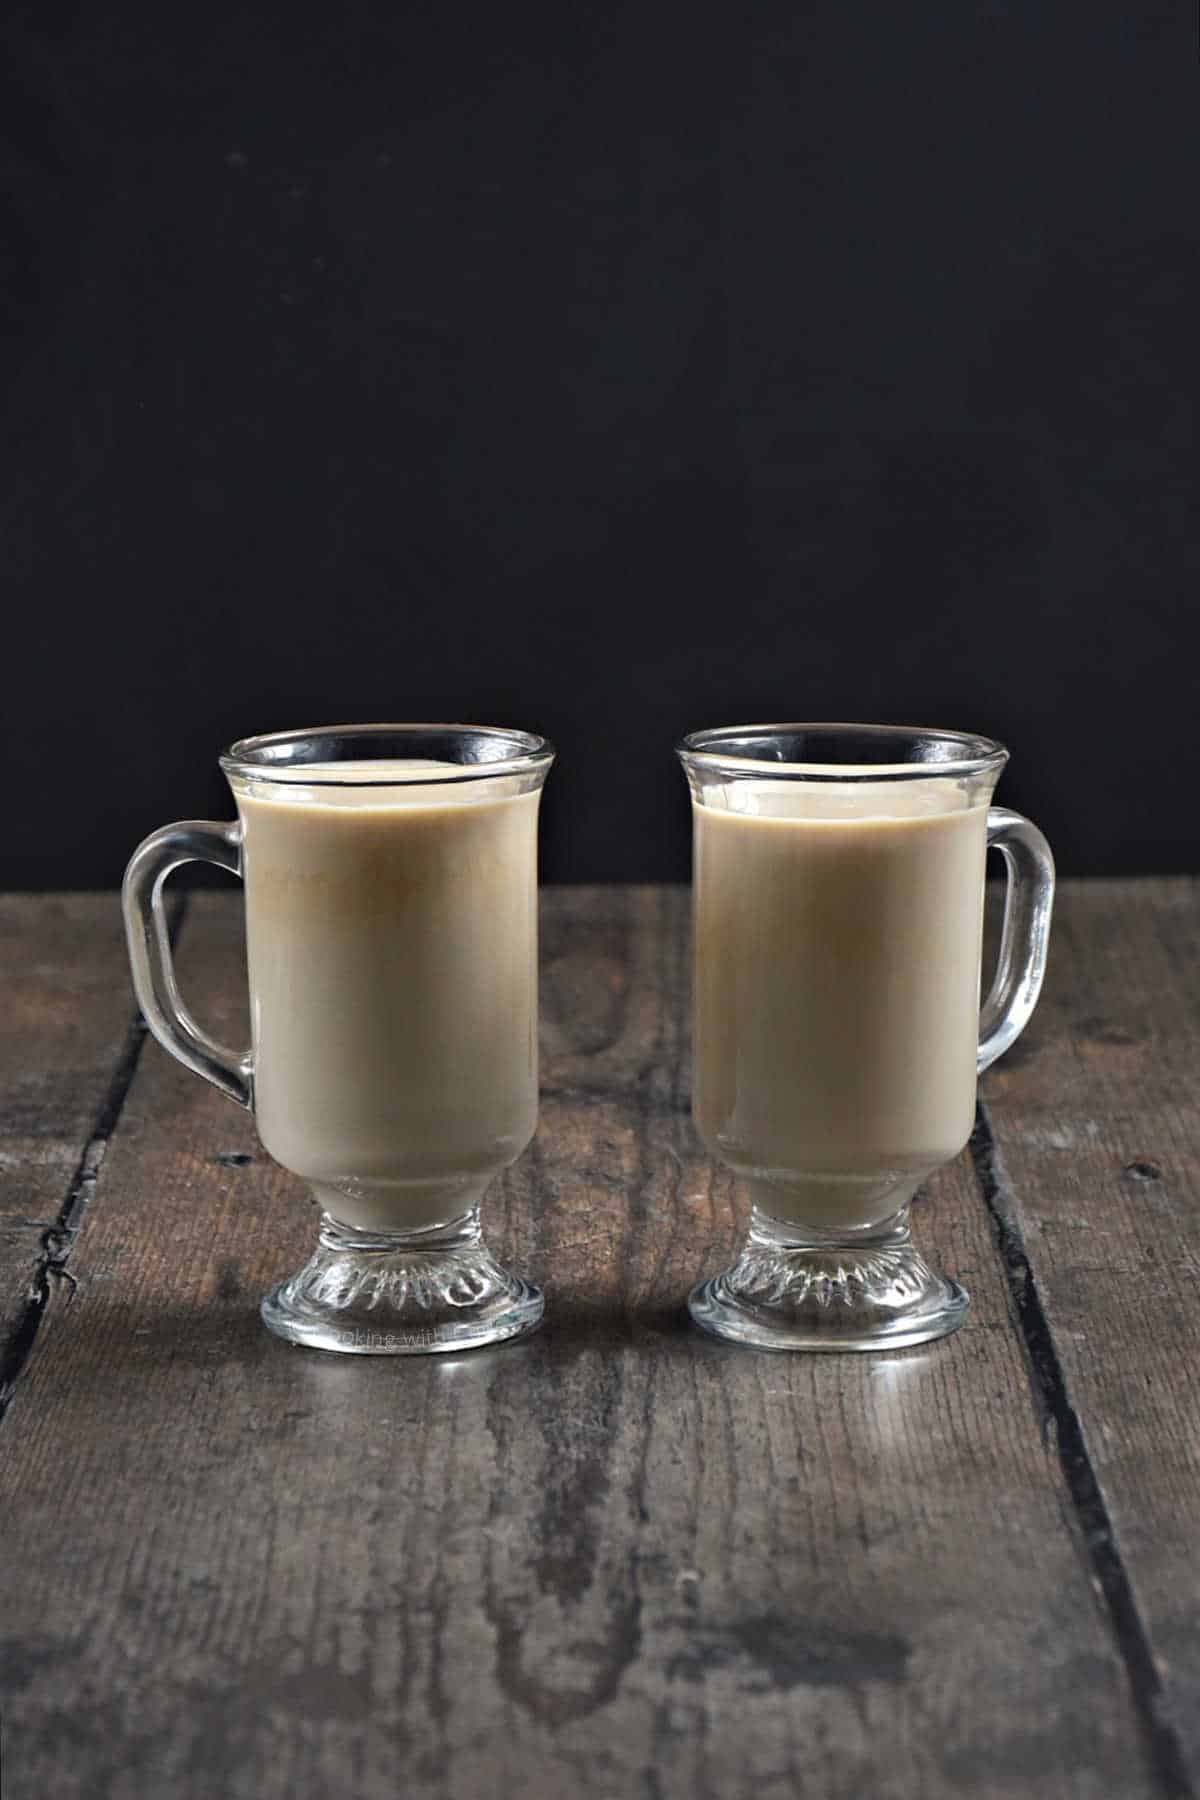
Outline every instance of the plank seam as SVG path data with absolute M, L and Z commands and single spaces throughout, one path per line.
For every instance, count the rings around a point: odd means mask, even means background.
M 31 1356 L 55 1289 L 65 1282 L 73 1293 L 76 1281 L 67 1264 L 97 1190 L 100 1173 L 136 1073 L 148 1028 L 139 1010 L 135 1012 L 61 1208 L 52 1223 L 41 1233 L 40 1248 L 30 1279 L 24 1309 L 10 1333 L 0 1358 L 0 1426 L 9 1410 L 17 1386 Z M 181 930 L 187 904 L 185 895 L 167 907 L 172 948 Z
M 1154 1656 L 1149 1631 L 1140 1610 L 1078 1410 L 1074 1404 L 1020 1222 L 1016 1195 L 1003 1164 L 986 1105 L 980 1100 L 970 1151 L 1003 1267 L 1023 1347 L 1031 1390 L 1045 1436 L 1054 1436 L 1059 1463 L 1093 1581 L 1106 1607 L 1117 1651 L 1124 1668 L 1148 1762 L 1166 1800 L 1198 1800 L 1179 1735 L 1166 1712 L 1167 1698 Z

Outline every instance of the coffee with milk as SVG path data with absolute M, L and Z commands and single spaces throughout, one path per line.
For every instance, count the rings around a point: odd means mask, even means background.
M 717 1155 L 746 1179 L 753 1198 L 766 1214 L 831 1233 L 867 1226 L 894 1213 L 926 1174 L 959 1153 L 971 1133 L 975 1102 L 987 809 L 945 780 L 818 785 L 765 779 L 717 790 L 728 805 L 695 804 L 695 1114 L 701 1133 Z
M 533 1135 L 537 1114 L 537 951 L 536 836 L 538 797 L 504 776 L 461 783 L 420 780 L 455 765 L 400 758 L 363 765 L 372 785 L 320 786 L 323 775 L 354 783 L 355 763 L 309 764 L 297 772 L 314 785 L 239 783 L 258 1130 L 266 1148 L 282 1165 L 304 1177 L 332 1216 L 363 1231 L 411 1231 L 453 1217 L 475 1204 L 493 1176 L 521 1153 Z

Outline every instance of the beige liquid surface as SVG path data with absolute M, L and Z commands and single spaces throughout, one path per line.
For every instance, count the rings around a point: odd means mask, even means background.
M 237 797 L 244 828 L 244 867 L 258 1131 L 271 1156 L 312 1183 L 322 1204 L 344 1223 L 368 1230 L 410 1230 L 454 1216 L 476 1201 L 492 1176 L 519 1155 L 533 1135 L 537 1113 L 537 793 L 518 793 L 515 780 L 411 782 L 454 765 L 401 762 L 370 765 L 371 780 L 394 774 L 397 786 L 320 787 L 321 777 L 346 775 L 346 764 L 306 767 L 313 784 L 282 795 L 263 781 L 242 786 Z
M 831 1231 L 877 1223 L 903 1205 L 924 1175 L 958 1153 L 968 1140 L 974 1115 L 987 808 L 971 805 L 950 782 L 923 781 L 819 786 L 768 780 L 722 787 L 739 811 L 695 803 L 695 1112 L 700 1131 L 715 1152 L 747 1178 L 755 1202 L 773 1216 Z

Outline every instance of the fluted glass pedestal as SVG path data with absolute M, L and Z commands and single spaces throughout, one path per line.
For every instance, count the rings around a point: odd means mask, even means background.
M 969 1306 L 968 1294 L 955 1282 L 936 1273 L 910 1241 L 908 1205 L 880 1224 L 831 1237 L 772 1217 L 755 1206 L 745 1246 L 731 1267 L 696 1287 L 689 1297 L 689 1312 L 699 1326 L 720 1338 L 764 1349 L 832 1351 L 869 1351 L 914 1345 L 949 1334 L 963 1322 Z
M 318 1244 L 307 1265 L 264 1297 L 260 1314 L 272 1332 L 294 1343 L 346 1353 L 396 1355 L 455 1352 L 517 1338 L 538 1327 L 545 1304 L 540 1290 L 503 1269 L 483 1242 L 477 1206 L 446 1223 L 409 1233 L 362 1232 L 322 1212 Z

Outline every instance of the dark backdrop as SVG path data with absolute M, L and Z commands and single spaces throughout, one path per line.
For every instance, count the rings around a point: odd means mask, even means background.
M 42 0 L 4 12 L 0 233 L 5 319 L 0 491 L 8 633 L 3 885 L 110 883 L 139 835 L 172 816 L 230 812 L 213 761 L 223 742 L 250 730 L 343 719 L 456 717 L 541 728 L 561 747 L 547 802 L 545 873 L 557 879 L 684 876 L 688 817 L 670 746 L 687 727 L 760 718 L 853 717 L 962 726 L 1004 736 L 1015 753 L 1000 795 L 1040 818 L 1068 872 L 1196 867 L 1196 573 L 1197 78 L 1185 7 L 944 0 L 927 5 L 570 3 L 543 12 L 492 5 L 70 6 Z

